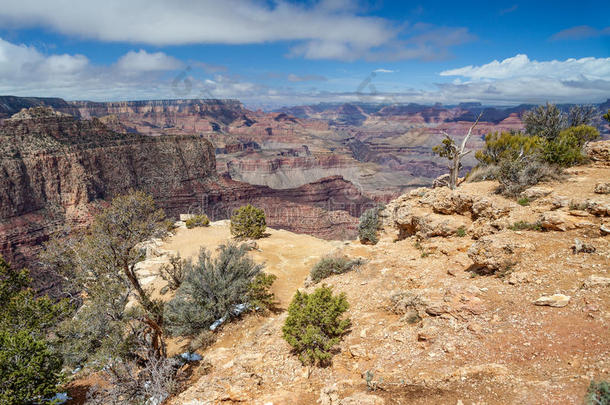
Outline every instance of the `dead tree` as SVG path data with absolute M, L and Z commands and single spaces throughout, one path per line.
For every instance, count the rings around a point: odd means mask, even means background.
M 473 130 L 479 122 L 482 115 L 482 111 L 472 126 L 470 127 L 459 148 L 452 137 L 445 131 L 441 131 L 445 138 L 440 145 L 435 146 L 433 150 L 438 156 L 447 158 L 450 162 L 449 167 L 449 177 L 447 181 L 447 186 L 453 190 L 458 186 L 458 180 L 459 172 L 462 166 L 461 163 L 462 158 L 472 151 L 471 150 L 465 151 L 466 144 L 471 135 Z

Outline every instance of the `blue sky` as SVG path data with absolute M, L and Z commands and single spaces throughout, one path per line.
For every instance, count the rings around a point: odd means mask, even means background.
M 610 97 L 610 6 L 607 1 L 501 2 L 426 2 L 333 0 L 311 1 L 206 0 L 192 1 L 130 0 L 81 1 L 69 0 L 0 0 L 0 94 L 64 97 L 68 99 L 117 100 L 160 98 L 238 98 L 251 107 L 273 108 L 278 106 L 335 101 L 357 101 L 443 103 L 448 104 L 469 101 L 505 105 L 526 102 L 598 102 Z

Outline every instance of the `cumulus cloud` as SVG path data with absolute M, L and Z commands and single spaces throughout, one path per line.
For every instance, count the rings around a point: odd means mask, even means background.
M 123 71 L 134 72 L 145 72 L 162 71 L 178 69 L 183 67 L 183 63 L 175 58 L 169 56 L 162 52 L 149 53 L 142 49 L 137 52 L 131 51 L 119 58 L 116 64 L 117 68 Z
M 144 44 L 159 46 L 195 44 L 256 44 L 288 40 L 292 48 L 288 55 L 313 59 L 329 59 L 344 60 L 389 58 L 402 59 L 445 57 L 450 42 L 461 43 L 469 34 L 462 27 L 441 29 L 428 26 L 422 32 L 409 34 L 405 41 L 400 26 L 387 19 L 361 15 L 358 0 L 325 0 L 297 4 L 283 0 L 268 2 L 256 0 L 175 0 L 170 2 L 162 0 L 107 0 L 103 2 L 89 2 L 77 0 L 22 0 L 4 4 L 0 10 L 0 23 L 10 27 L 45 27 L 66 35 L 95 40 Z M 422 28 L 415 24 L 415 31 Z
M 598 29 L 585 25 L 575 26 L 558 32 L 551 37 L 551 40 L 578 40 L 597 37 L 606 36 L 610 36 L 610 26 L 602 29 Z
M 441 72 L 439 78 L 458 78 L 452 82 L 438 83 L 426 89 L 403 88 L 399 82 L 381 81 L 379 76 L 328 78 L 313 74 L 273 74 L 277 80 L 257 82 L 231 75 L 225 68 L 194 61 L 187 68 L 183 62 L 162 52 L 148 52 L 142 49 L 130 51 L 109 65 L 99 65 L 91 62 L 86 56 L 70 54 L 47 54 L 32 46 L 14 44 L 0 38 L 0 94 L 11 94 L 21 96 L 54 96 L 68 99 L 113 100 L 161 99 L 170 98 L 236 98 L 253 107 L 273 108 L 285 105 L 316 103 L 327 101 L 344 102 L 353 101 L 391 103 L 440 103 L 450 104 L 466 101 L 477 101 L 489 104 L 508 104 L 554 102 L 586 103 L 604 101 L 610 93 L 610 58 L 586 58 L 557 61 L 536 61 L 521 55 L 477 66 L 466 66 Z M 325 88 L 336 88 L 339 82 L 343 90 L 330 91 Z M 374 72 L 389 73 L 390 69 L 379 68 Z M 306 86 L 290 86 L 302 82 L 313 82 Z M 370 84 L 358 91 L 363 80 Z M 314 88 L 315 81 L 324 84 Z
M 37 96 L 56 96 L 71 99 L 97 99 L 157 97 L 167 88 L 166 94 L 169 94 L 169 84 L 163 75 L 182 66 L 182 62 L 161 52 L 149 53 L 143 50 L 129 52 L 118 59 L 116 63 L 107 66 L 92 64 L 88 58 L 82 55 L 58 54 L 46 54 L 32 46 L 14 44 L 0 38 L 0 94 L 7 94 Z
M 532 77 L 544 79 L 551 79 L 567 80 L 584 78 L 588 80 L 600 79 L 605 80 L 610 80 L 610 58 L 600 58 L 590 57 L 578 59 L 570 58 L 563 61 L 554 60 L 550 61 L 542 61 L 530 60 L 527 55 L 520 54 L 500 61 L 496 60 L 480 66 L 468 66 L 444 71 L 439 74 L 443 76 L 461 76 L 477 80 L 484 79 L 507 79 L 521 77 Z

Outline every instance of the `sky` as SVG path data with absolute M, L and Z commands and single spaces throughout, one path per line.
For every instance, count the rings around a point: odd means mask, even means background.
M 35 96 L 98 101 L 188 98 L 235 98 L 250 107 L 267 109 L 324 102 L 441 103 L 480 102 L 487 105 L 511 105 L 523 103 L 598 103 L 610 98 L 610 1 L 463 1 L 315 0 L 304 1 L 272 0 L 103 0 L 0 0 L 0 95 Z

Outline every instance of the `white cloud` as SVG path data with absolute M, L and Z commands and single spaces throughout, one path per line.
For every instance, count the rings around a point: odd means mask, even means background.
M 364 51 L 383 44 L 394 37 L 397 31 L 389 21 L 378 18 L 360 16 L 355 13 L 358 4 L 352 0 L 328 0 L 316 3 L 310 6 L 298 5 L 281 0 L 270 3 L 256 0 L 202 0 L 198 1 L 182 0 L 169 1 L 159 0 L 107 0 L 103 2 L 92 2 L 77 0 L 59 0 L 52 2 L 45 0 L 22 0 L 18 2 L 4 2 L 0 11 L 0 23 L 18 27 L 45 26 L 63 34 L 104 41 L 125 42 L 159 45 L 178 45 L 204 43 L 227 44 L 251 44 L 275 41 L 304 41 L 299 53 L 312 58 L 347 58 L 344 50 Z
M 450 104 L 466 101 L 477 101 L 489 104 L 508 104 L 554 102 L 586 103 L 604 101 L 610 94 L 610 58 L 587 58 L 558 61 L 531 61 L 525 54 L 477 66 L 467 66 L 442 72 L 441 76 L 457 76 L 450 82 L 437 84 L 425 90 L 400 87 L 399 78 L 395 84 L 389 80 L 380 80 L 381 76 L 369 78 L 371 84 L 358 91 L 360 83 L 368 77 L 327 78 L 315 75 L 280 75 L 283 80 L 273 81 L 273 85 L 261 84 L 230 75 L 222 66 L 209 70 L 209 65 L 195 62 L 181 71 L 176 70 L 184 66 L 183 62 L 161 52 L 152 53 L 142 50 L 128 52 L 110 65 L 96 65 L 83 55 L 47 54 L 34 47 L 14 44 L 0 38 L 0 93 L 22 96 L 51 96 L 69 99 L 110 100 L 126 100 L 180 98 L 236 98 L 251 106 L 271 108 L 286 105 L 304 104 L 331 101 L 345 102 L 354 101 L 393 103 L 441 103 Z M 292 83 L 311 82 L 311 85 L 285 86 L 286 81 Z M 199 75 L 203 71 L 213 72 L 214 76 Z M 339 88 L 334 91 L 323 90 L 326 88 Z M 379 68 L 378 73 L 391 70 Z
M 333 59 L 350 61 L 358 59 L 437 59 L 448 56 L 447 47 L 473 39 L 465 28 L 436 27 L 427 24 L 399 25 L 387 19 L 362 15 L 358 0 L 323 0 L 297 4 L 284 0 L 265 1 L 255 0 L 173 0 L 106 0 L 102 2 L 75 0 L 22 0 L 4 3 L 0 9 L 0 25 L 17 28 L 44 27 L 69 36 L 112 42 L 122 42 L 160 46 L 194 44 L 259 44 L 287 40 L 291 47 L 289 55 L 311 59 Z
M 381 68 L 379 68 L 373 71 L 376 73 L 395 73 L 395 71 L 393 70 Z
M 538 77 L 543 79 L 576 80 L 583 78 L 590 80 L 600 79 L 605 80 L 610 80 L 610 58 L 598 58 L 590 57 L 578 59 L 571 58 L 563 61 L 554 60 L 541 62 L 529 59 L 527 55 L 520 54 L 500 61 L 495 60 L 487 64 L 479 66 L 468 66 L 441 72 L 440 76 L 458 76 L 467 77 L 475 80 L 488 79 L 505 79 L 529 77 Z
M 137 52 L 130 51 L 119 59 L 116 64 L 117 68 L 123 71 L 138 72 L 164 71 L 169 70 L 179 69 L 183 67 L 183 63 L 176 59 L 161 52 L 149 53 L 142 49 Z

